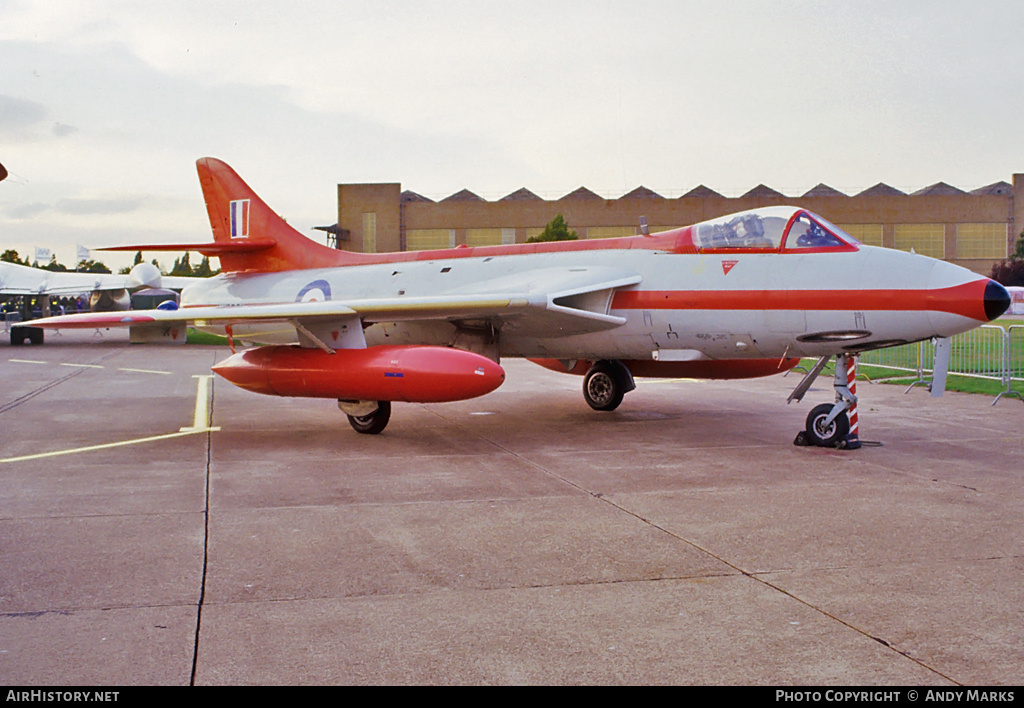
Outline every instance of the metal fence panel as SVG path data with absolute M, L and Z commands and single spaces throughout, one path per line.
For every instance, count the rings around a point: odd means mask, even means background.
M 983 325 L 975 329 L 953 337 L 949 371 L 958 375 L 992 379 L 1006 383 L 1006 348 L 1007 332 L 1002 327 L 994 325 Z
M 1008 328 L 1008 372 L 1011 379 L 1024 380 L 1024 325 L 1013 325 Z
M 934 357 L 934 346 L 931 341 L 903 345 L 866 352 L 860 355 L 859 359 L 862 364 L 893 370 L 892 378 L 904 378 L 909 374 L 916 374 L 920 377 L 927 370 L 931 371 L 931 362 Z
M 1007 328 L 996 325 L 983 325 L 975 329 L 951 338 L 949 374 L 999 381 L 1003 390 L 995 398 L 993 405 L 1004 396 L 1024 397 L 1019 391 L 1013 390 L 1014 381 L 1024 381 L 1024 325 L 1013 325 Z M 934 366 L 935 348 L 933 341 L 927 341 L 863 353 L 859 361 L 865 365 L 890 370 L 891 374 L 872 377 L 872 380 L 917 377 L 907 390 L 919 384 L 929 384 Z
M 9 332 L 12 325 L 21 322 L 21 312 L 6 312 L 3 319 L 4 325 L 4 331 Z
M 1007 331 L 996 325 L 982 325 L 974 330 L 952 337 L 949 373 L 958 375 L 994 379 L 1002 382 L 1006 380 L 1007 344 Z M 931 340 L 863 353 L 859 360 L 864 364 L 894 370 L 894 377 L 903 377 L 915 374 L 921 376 L 932 371 L 935 352 L 934 344 Z M 1024 333 L 1019 333 L 1017 339 L 1024 338 Z

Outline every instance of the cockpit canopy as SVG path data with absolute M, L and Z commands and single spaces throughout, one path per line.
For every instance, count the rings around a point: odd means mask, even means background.
M 792 207 L 766 207 L 703 222 L 693 226 L 690 235 L 694 247 L 701 252 L 712 251 L 793 251 L 808 252 L 857 250 L 859 242 L 851 236 L 821 217 L 805 210 Z

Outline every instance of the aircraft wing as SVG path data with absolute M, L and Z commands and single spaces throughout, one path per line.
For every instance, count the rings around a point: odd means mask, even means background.
M 128 276 L 124 275 L 54 272 L 8 263 L 0 263 L 0 294 L 12 295 L 74 294 L 99 290 L 119 290 L 125 288 Z
M 80 294 L 100 290 L 120 290 L 138 287 L 145 284 L 133 279 L 132 274 L 99 274 L 68 272 L 55 272 L 9 263 L 0 263 L 0 295 L 20 295 L 24 296 Z M 159 284 L 166 288 L 180 289 L 198 281 L 194 278 L 159 276 Z
M 32 326 L 54 328 L 84 328 L 191 323 L 199 327 L 298 322 L 306 326 L 317 326 L 358 317 L 365 323 L 417 320 L 490 320 L 505 323 L 521 332 L 545 336 L 567 336 L 616 328 L 624 323 L 624 318 L 609 314 L 611 297 L 616 289 L 640 283 L 640 275 L 609 268 L 582 268 L 578 269 L 546 269 L 534 274 L 476 284 L 474 293 L 454 292 L 432 296 L 348 299 L 308 302 L 187 307 L 176 310 L 158 310 L 84 313 L 34 320 Z M 519 283 L 518 290 L 509 291 L 514 281 Z

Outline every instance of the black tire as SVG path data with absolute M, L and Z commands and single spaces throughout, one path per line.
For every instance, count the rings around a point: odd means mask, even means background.
M 381 433 L 385 428 L 389 422 L 391 411 L 391 401 L 378 401 L 378 406 L 377 410 L 364 416 L 347 416 L 349 423 L 355 431 L 362 434 L 375 435 Z
M 600 411 L 611 411 L 618 407 L 622 401 L 626 390 L 626 384 L 620 371 L 608 362 L 597 362 L 584 377 L 583 392 L 585 400 L 592 409 Z
M 10 330 L 10 344 L 13 346 L 20 346 L 24 344 L 26 336 L 25 330 L 20 327 L 15 327 Z
M 42 345 L 44 342 L 44 330 L 41 328 L 36 328 L 27 328 L 29 341 L 33 345 Z
M 824 447 L 832 447 L 838 442 L 844 440 L 849 432 L 849 420 L 846 412 L 840 413 L 829 426 L 824 426 L 824 422 L 834 407 L 834 404 L 822 404 L 813 408 L 807 417 L 805 430 L 810 442 L 817 446 Z

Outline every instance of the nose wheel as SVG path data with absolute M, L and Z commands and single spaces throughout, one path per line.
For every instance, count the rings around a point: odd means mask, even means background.
M 839 442 L 845 439 L 849 432 L 849 418 L 844 410 L 829 419 L 835 406 L 831 404 L 821 404 L 812 409 L 806 420 L 805 432 L 808 440 L 812 445 L 823 447 L 833 447 Z
M 805 429 L 799 433 L 794 441 L 795 445 L 857 449 L 861 447 L 856 406 L 857 402 L 855 376 L 856 370 L 856 358 L 852 355 L 844 354 L 837 356 L 834 385 L 835 393 L 835 403 L 815 406 L 806 418 Z M 802 399 L 811 384 L 827 363 L 830 357 L 824 356 L 808 373 L 789 397 L 789 401 Z

